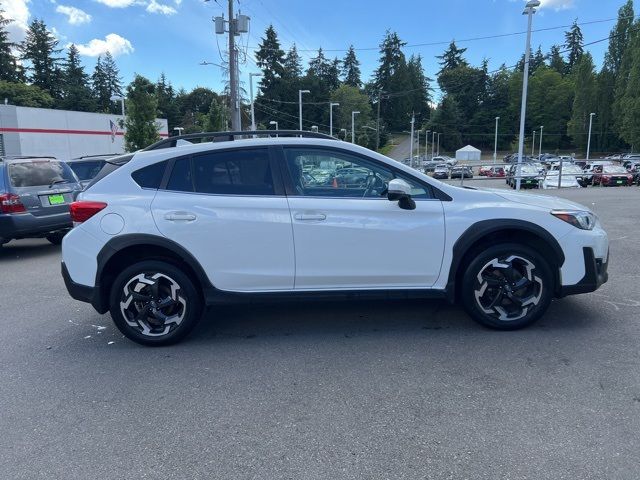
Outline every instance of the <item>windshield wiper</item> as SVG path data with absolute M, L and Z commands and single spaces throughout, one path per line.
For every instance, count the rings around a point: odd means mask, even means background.
M 67 180 L 61 179 L 56 179 L 58 180 L 53 180 L 49 186 L 49 188 L 52 188 L 53 185 L 61 183 L 67 183 Z

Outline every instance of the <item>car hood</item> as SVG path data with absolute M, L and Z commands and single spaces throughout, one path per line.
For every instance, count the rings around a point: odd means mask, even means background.
M 477 189 L 490 192 L 506 200 L 518 203 L 551 210 L 556 209 L 591 211 L 588 207 L 562 198 L 551 196 L 526 193 L 511 192 L 499 189 Z

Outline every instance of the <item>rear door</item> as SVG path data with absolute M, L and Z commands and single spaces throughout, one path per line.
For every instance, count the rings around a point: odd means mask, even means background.
M 69 205 L 74 199 L 74 195 L 79 188 L 76 177 L 68 166 L 62 162 L 45 159 L 30 160 L 10 161 L 7 166 L 7 176 L 10 190 L 19 196 L 22 203 L 30 214 L 37 216 L 46 216 L 67 213 L 69 209 Z
M 161 233 L 185 247 L 200 263 L 214 286 L 223 290 L 244 292 L 293 290 L 294 272 L 294 254 L 291 218 L 279 171 L 267 147 L 218 150 L 171 160 L 170 173 L 152 203 L 153 217 Z

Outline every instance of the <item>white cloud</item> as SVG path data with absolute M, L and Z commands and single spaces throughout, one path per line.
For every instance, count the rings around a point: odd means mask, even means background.
M 575 5 L 575 0 L 541 0 L 541 4 L 540 8 L 552 8 L 557 11 L 562 10 L 572 9 Z
M 88 23 L 92 20 L 92 16 L 82 10 L 72 6 L 58 5 L 56 8 L 56 12 L 63 14 L 68 16 L 68 22 L 73 25 L 79 25 L 84 23 Z
M 112 8 L 124 8 L 128 7 L 137 2 L 136 0 L 96 0 L 96 1 L 105 5 Z
M 28 22 L 30 15 L 28 4 L 31 0 L 0 0 L 0 9 L 5 11 L 4 17 L 13 20 L 7 27 L 10 41 L 15 42 L 19 42 L 24 39 L 26 30 L 28 26 Z
M 155 0 L 151 0 L 149 4 L 147 5 L 146 10 L 151 13 L 160 13 L 166 15 L 172 15 L 177 13 L 176 9 L 168 5 L 164 5 L 159 3 Z
M 100 39 L 93 39 L 86 44 L 80 44 L 76 45 L 80 54 L 85 56 L 96 57 L 104 54 L 108 51 L 115 57 L 120 55 L 133 53 L 134 49 L 130 41 L 115 33 L 111 33 L 106 36 L 104 40 Z

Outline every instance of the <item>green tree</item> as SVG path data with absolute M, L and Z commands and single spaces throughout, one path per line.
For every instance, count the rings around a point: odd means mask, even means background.
M 271 24 L 266 30 L 265 35 L 258 49 L 255 53 L 256 63 L 258 67 L 262 70 L 262 75 L 260 83 L 263 92 L 268 93 L 277 78 L 281 78 L 284 72 L 284 53 L 281 47 L 275 30 Z
M 166 118 L 168 123 L 169 132 L 172 132 L 174 127 L 179 126 L 180 120 L 180 116 L 174 90 L 171 84 L 167 79 L 164 73 L 162 73 L 155 86 L 155 91 L 158 104 L 158 116 L 161 118 Z
M 284 58 L 283 65 L 283 77 L 284 77 L 290 80 L 297 79 L 302 76 L 303 71 L 301 58 L 298 53 L 297 48 L 294 43 L 289 50 Z
M 553 45 L 550 50 L 549 54 L 547 56 L 549 63 L 549 67 L 554 70 L 563 75 L 566 73 L 567 67 L 564 59 L 561 53 L 559 45 Z
M 438 75 L 448 70 L 454 69 L 461 66 L 467 66 L 468 64 L 466 60 L 463 57 L 464 52 L 468 49 L 464 48 L 458 48 L 455 43 L 455 41 L 451 41 L 450 45 L 445 52 L 441 55 L 436 57 L 439 61 L 440 66 L 441 68 Z
M 628 32 L 628 41 L 626 46 L 623 50 L 622 57 L 615 79 L 616 85 L 615 85 L 613 106 L 614 128 L 619 137 L 626 140 L 629 137 L 623 133 L 623 128 L 629 132 L 629 125 L 623 127 L 624 120 L 627 116 L 631 107 L 629 101 L 633 94 L 627 90 L 632 79 L 632 71 L 634 62 L 639 53 L 637 50 L 637 43 L 640 36 L 640 19 L 637 19 Z
M 127 113 L 125 125 L 125 149 L 130 152 L 144 148 L 160 139 L 158 132 L 159 128 L 156 122 L 156 114 L 158 106 L 155 94 L 155 87 L 153 83 L 141 75 L 136 75 L 133 81 L 127 88 Z
M 426 122 L 429 118 L 430 114 L 430 109 L 429 104 L 431 99 L 429 90 L 430 90 L 429 80 L 425 74 L 422 64 L 422 59 L 420 55 L 412 55 L 407 64 L 407 69 L 409 78 L 411 85 L 410 91 L 411 109 L 416 115 L 422 123 Z
M 205 126 L 205 130 L 210 132 L 213 131 L 222 131 L 226 130 L 226 119 L 227 117 L 224 105 L 216 98 L 213 98 L 211 101 L 210 107 L 206 117 Z
M 72 43 L 67 51 L 67 58 L 63 70 L 63 88 L 62 99 L 60 103 L 61 108 L 69 110 L 82 111 L 94 111 L 96 107 L 89 84 L 89 78 L 80 62 L 78 48 Z
M 630 43 L 630 33 L 633 23 L 634 14 L 633 1 L 627 0 L 625 4 L 619 9 L 617 23 L 610 33 L 610 37 L 608 49 L 605 55 L 604 65 L 616 76 L 620 69 L 625 51 Z
M 333 127 L 335 136 L 343 128 L 351 132 L 351 112 L 356 111 L 360 112 L 356 117 L 356 142 L 361 145 L 371 148 L 375 148 L 375 133 L 369 129 L 375 127 L 372 116 L 372 109 L 367 95 L 361 92 L 359 88 L 344 84 L 331 93 L 331 101 L 341 104 L 334 108 L 334 122 Z
M 358 88 L 362 87 L 360 64 L 357 58 L 353 45 L 350 45 L 349 49 L 343 60 L 342 69 L 343 80 L 346 85 L 352 86 Z
M 588 52 L 583 54 L 575 65 L 573 71 L 573 77 L 575 93 L 573 104 L 571 120 L 568 123 L 568 133 L 573 139 L 575 145 L 582 151 L 586 151 L 590 113 L 595 112 L 597 99 L 596 95 L 597 87 L 597 83 L 592 56 Z
M 4 11 L 0 9 L 0 80 L 11 82 L 19 82 L 24 80 L 22 73 L 18 66 L 16 59 L 12 53 L 12 49 L 16 47 L 15 43 L 9 41 L 8 32 L 6 28 L 13 21 L 4 17 Z
M 122 80 L 120 76 L 119 70 L 110 52 L 108 50 L 105 54 L 102 65 L 104 72 L 107 88 L 110 93 L 109 96 L 120 96 L 123 94 L 122 89 Z M 117 114 L 121 112 L 121 111 L 117 104 L 111 101 L 111 113 Z
M 568 52 L 567 68 L 569 73 L 573 71 L 573 67 L 576 65 L 583 53 L 583 35 L 580 28 L 575 19 L 569 31 L 565 32 L 565 47 Z
M 9 82 L 0 80 L 0 98 L 7 99 L 13 105 L 28 107 L 47 108 L 51 108 L 55 102 L 49 93 L 34 85 L 29 85 L 22 83 Z
M 45 24 L 42 20 L 35 19 L 29 24 L 24 42 L 20 46 L 20 50 L 22 54 L 21 59 L 27 63 L 27 71 L 30 72 L 28 78 L 30 83 L 48 92 L 55 99 L 61 98 L 62 76 L 61 70 L 59 64 L 61 59 L 55 56 L 62 51 L 57 47 L 59 42 L 47 28 Z
M 98 56 L 91 78 L 93 96 L 96 102 L 98 112 L 106 113 L 111 111 L 111 91 L 110 91 L 106 74 L 101 56 Z
M 462 146 L 462 137 L 459 126 L 463 122 L 462 117 L 458 102 L 453 95 L 445 95 L 435 111 L 429 124 L 429 129 L 437 132 L 441 134 L 441 150 L 448 151 L 452 151 Z
M 632 37 L 631 43 L 627 52 L 625 52 L 625 57 L 629 57 L 629 73 L 625 91 L 620 101 L 621 110 L 620 127 L 620 133 L 623 140 L 633 147 L 640 145 L 640 35 L 636 31 Z M 636 20 L 634 27 L 640 28 L 640 20 Z

